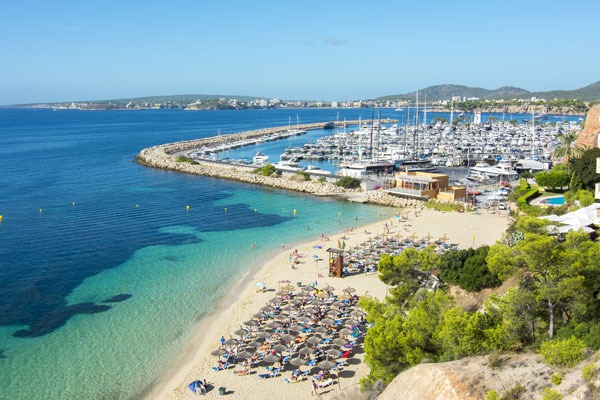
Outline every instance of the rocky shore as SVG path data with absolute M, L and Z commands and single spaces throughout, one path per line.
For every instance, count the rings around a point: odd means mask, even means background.
M 394 197 L 380 191 L 363 192 L 359 189 L 345 189 L 327 181 L 323 182 L 313 180 L 305 181 L 303 177 L 295 174 L 288 174 L 268 176 L 253 173 L 253 168 L 243 166 L 204 161 L 178 161 L 179 156 L 183 153 L 200 147 L 226 141 L 239 141 L 264 135 L 287 130 L 287 127 L 279 127 L 200 139 L 164 144 L 143 149 L 136 157 L 138 163 L 145 166 L 187 173 L 260 185 L 272 188 L 290 190 L 320 196 L 336 196 L 348 200 L 395 207 L 406 207 L 421 208 L 422 201 Z M 316 129 L 322 127 L 324 123 L 300 125 L 301 129 Z M 346 123 L 357 123 L 357 121 Z

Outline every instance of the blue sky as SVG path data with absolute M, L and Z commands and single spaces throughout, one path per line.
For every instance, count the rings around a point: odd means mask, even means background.
M 528 90 L 575 89 L 600 80 L 600 54 L 597 38 L 600 1 L 513 1 L 348 1 L 186 1 L 24 1 L 5 2 L 0 9 L 0 104 L 102 99 L 174 94 L 227 94 L 296 99 L 342 100 L 363 99 L 414 91 L 431 85 L 451 83 L 492 89 L 508 85 L 521 87 Z

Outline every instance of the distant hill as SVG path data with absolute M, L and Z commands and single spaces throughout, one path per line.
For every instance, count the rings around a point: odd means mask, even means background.
M 521 88 L 507 86 L 492 90 L 481 88 L 449 84 L 432 86 L 419 90 L 419 99 L 429 101 L 450 100 L 452 96 L 471 97 L 476 97 L 480 99 L 528 99 L 533 96 L 549 100 L 557 98 L 560 99 L 574 99 L 582 101 L 591 101 L 600 99 L 600 81 L 585 87 L 574 90 L 558 90 L 543 92 L 531 92 Z M 409 92 L 411 93 L 383 96 L 374 100 L 409 100 L 414 102 L 416 98 L 416 92 Z
M 127 102 L 140 103 L 145 102 L 152 103 L 175 102 L 186 104 L 192 103 L 198 100 L 213 100 L 222 98 L 231 99 L 235 99 L 246 102 L 258 99 L 262 99 L 262 97 L 258 97 L 235 95 L 221 95 L 199 94 L 185 94 L 181 95 L 174 95 L 152 96 L 106 100 L 90 101 L 94 103 L 105 103 L 109 102 L 116 103 L 129 103 Z

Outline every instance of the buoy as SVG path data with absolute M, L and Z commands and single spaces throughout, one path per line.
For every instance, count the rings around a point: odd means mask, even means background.
M 295 215 L 297 214 L 297 210 L 295 208 L 293 211 L 294 216 Z
M 0 222 L 2 222 L 3 217 L 4 216 L 0 215 Z
M 39 210 L 40 213 L 43 213 L 41 212 L 43 211 L 41 207 Z
M 186 211 L 190 212 L 189 211 L 190 207 L 189 205 L 186 205 Z
M 75 205 L 75 202 L 72 202 L 72 207 L 76 206 Z
M 136 208 L 139 208 L 139 204 L 136 204 Z
M 254 209 L 254 212 L 257 213 L 257 209 Z
M 228 209 L 226 208 L 224 208 L 224 210 L 226 213 Z
M 338 212 L 338 216 L 341 216 L 341 212 Z

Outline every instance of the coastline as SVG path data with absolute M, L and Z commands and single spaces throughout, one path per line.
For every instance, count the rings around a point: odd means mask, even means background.
M 264 282 L 268 288 L 277 290 L 280 280 L 289 280 L 292 284 L 317 281 L 319 286 L 328 284 L 336 288 L 338 295 L 344 287 L 351 286 L 355 288 L 358 295 L 369 294 L 380 299 L 386 296 L 386 286 L 378 279 L 377 274 L 363 274 L 342 278 L 325 277 L 327 266 L 327 247 L 334 246 L 344 233 L 340 232 L 332 236 L 330 241 L 313 240 L 288 247 L 283 251 L 275 250 L 267 255 L 268 261 L 257 260 L 257 266 L 233 284 L 224 300 L 212 313 L 201 320 L 181 355 L 164 378 L 157 381 L 145 397 L 167 399 L 190 399 L 196 397 L 187 387 L 188 383 L 199 378 L 207 379 L 213 388 L 206 396 L 217 397 L 217 387 L 226 387 L 229 398 L 266 398 L 286 394 L 289 399 L 304 399 L 310 391 L 310 381 L 290 385 L 281 378 L 262 380 L 253 375 L 243 377 L 234 375 L 231 370 L 216 372 L 211 367 L 217 362 L 210 352 L 218 347 L 220 336 L 232 337 L 235 330 L 273 296 L 274 292 L 256 293 L 256 283 Z M 445 234 L 461 248 L 491 244 L 500 238 L 509 222 L 505 213 L 446 213 L 425 209 L 416 216 L 409 213 L 409 221 L 402 223 L 393 217 L 353 229 L 345 239 L 347 245 L 354 246 L 369 238 L 382 233 L 386 223 L 390 226 L 391 234 L 411 235 L 440 237 Z M 358 363 L 350 365 L 344 369 L 344 376 L 331 391 L 322 392 L 322 397 L 329 398 L 348 388 L 357 388 L 358 380 L 369 372 L 363 361 L 364 354 L 357 354 Z M 289 265 L 288 254 L 296 249 L 305 256 L 297 269 L 292 270 Z M 324 261 L 314 263 L 311 255 L 316 255 Z M 322 245 L 322 249 L 314 249 L 315 245 Z

